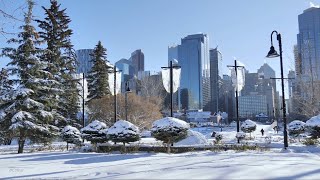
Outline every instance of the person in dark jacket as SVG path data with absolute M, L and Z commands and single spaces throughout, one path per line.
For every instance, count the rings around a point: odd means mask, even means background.
M 261 132 L 262 136 L 264 136 L 264 129 L 262 128 L 260 132 Z

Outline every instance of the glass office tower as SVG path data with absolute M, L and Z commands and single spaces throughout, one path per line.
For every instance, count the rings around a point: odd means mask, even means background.
M 314 7 L 310 7 L 312 8 L 307 9 L 301 14 L 298 16 L 299 28 L 299 34 L 297 34 L 297 43 L 298 55 L 301 60 L 301 72 L 302 74 L 313 78 L 313 80 L 320 80 L 320 8 Z
M 200 33 L 186 36 L 185 38 L 181 39 L 181 45 L 176 46 L 168 48 L 168 55 L 169 61 L 174 58 L 178 60 L 178 63 L 181 67 L 180 97 L 181 108 L 189 110 L 192 109 L 201 109 L 208 110 L 210 106 L 210 63 L 209 54 L 208 35 Z

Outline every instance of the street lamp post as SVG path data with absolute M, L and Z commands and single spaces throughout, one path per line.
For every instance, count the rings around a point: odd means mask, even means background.
M 181 68 L 181 66 L 175 65 L 174 66 L 172 61 L 170 61 L 170 66 L 168 67 L 160 67 L 164 69 L 170 68 L 170 111 L 171 109 L 170 113 L 170 117 L 173 117 L 173 68 Z
M 128 99 L 127 94 L 131 92 L 130 88 L 129 87 L 129 81 L 126 81 L 125 86 L 125 117 L 127 122 L 128 120 L 128 112 L 127 114 L 128 106 Z
M 229 65 L 226 67 L 230 67 L 234 68 L 235 72 L 236 83 L 235 87 L 236 86 L 235 90 L 236 92 L 236 107 L 237 123 L 237 132 L 241 131 L 240 130 L 239 112 L 238 101 L 238 74 L 237 72 L 239 67 L 243 68 L 245 66 L 241 66 L 237 65 L 237 61 L 235 59 L 234 62 L 235 63 L 234 66 Z M 238 138 L 238 143 L 240 143 L 239 140 Z
M 281 34 L 276 31 L 272 31 L 271 36 L 271 45 L 270 50 L 267 55 L 266 57 L 271 58 L 278 57 L 280 56 L 280 60 L 281 76 L 282 95 L 282 102 L 283 106 L 282 106 L 283 113 L 283 117 L 284 135 L 284 149 L 287 149 L 288 145 L 288 138 L 287 127 L 286 110 L 285 98 L 284 87 L 284 78 L 283 67 L 282 50 Z M 272 37 L 273 33 L 276 33 L 278 42 L 279 43 L 279 47 L 280 55 L 275 50 L 273 45 L 273 41 Z
M 114 85 L 113 87 L 114 95 L 114 122 L 118 121 L 117 120 L 117 103 L 116 92 L 117 94 L 116 89 L 117 82 L 116 78 L 116 74 L 117 72 L 121 72 L 121 70 L 116 71 L 118 70 L 116 70 L 116 66 L 113 67 L 114 79 L 114 83 L 113 81 Z
M 85 77 L 85 73 L 82 73 L 83 77 L 82 78 L 82 113 L 83 127 L 85 127 L 85 100 L 84 93 L 85 95 L 84 91 L 84 87 Z

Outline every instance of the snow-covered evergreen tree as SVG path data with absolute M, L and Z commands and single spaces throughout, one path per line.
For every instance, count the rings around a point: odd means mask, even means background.
M 67 148 L 68 150 L 68 145 L 69 143 L 79 145 L 81 144 L 82 140 L 80 131 L 76 128 L 69 125 L 66 126 L 62 129 L 61 136 L 63 140 L 63 141 L 67 142 Z
M 151 130 L 152 136 L 159 140 L 160 140 L 167 144 L 167 152 L 170 153 L 170 147 L 172 143 L 177 142 L 187 137 L 187 132 L 190 127 L 190 125 L 184 121 L 175 118 L 169 117 L 165 117 L 167 118 L 160 119 L 154 122 Z
M 71 21 L 69 17 L 65 14 L 65 9 L 60 10 L 60 4 L 55 0 L 50 0 L 51 4 L 50 8 L 43 7 L 46 16 L 44 20 L 37 20 L 42 31 L 39 33 L 41 38 L 43 39 L 47 46 L 44 54 L 43 59 L 48 65 L 47 69 L 54 77 L 47 77 L 62 83 L 56 88 L 60 89 L 53 98 L 51 95 L 52 105 L 51 103 L 52 108 L 57 108 L 58 113 L 67 119 L 67 122 L 60 121 L 64 118 L 60 118 L 59 126 L 63 126 L 67 124 L 75 124 L 77 117 L 77 113 L 79 109 L 78 104 L 77 106 L 79 92 L 77 88 L 78 80 L 74 78 L 76 71 L 76 57 L 74 49 L 70 38 L 72 34 L 72 30 L 67 26 Z
M 11 123 L 10 124 L 10 119 L 6 118 L 5 119 L 5 114 L 4 110 L 10 105 L 7 101 L 7 99 L 5 96 L 8 92 L 12 91 L 13 87 L 12 86 L 12 82 L 13 81 L 9 80 L 9 75 L 7 70 L 3 68 L 0 72 L 0 144 L 10 145 L 11 144 L 11 140 L 10 133 L 8 130 L 9 127 Z
M 97 143 L 102 143 L 107 142 L 108 138 L 107 137 L 107 128 L 106 124 L 97 120 L 95 120 L 89 124 L 85 127 L 81 129 L 82 137 L 84 139 L 91 142 L 95 148 Z
M 26 139 L 29 139 L 33 141 L 44 142 L 50 141 L 54 137 L 56 128 L 51 125 L 50 121 L 53 121 L 54 115 L 53 113 L 45 110 L 45 105 L 36 100 L 38 99 L 37 93 L 46 86 L 48 82 L 42 78 L 44 74 L 48 72 L 44 70 L 45 64 L 44 65 L 37 56 L 42 51 L 35 46 L 40 43 L 37 41 L 38 35 L 35 29 L 32 25 L 32 11 L 34 4 L 33 0 L 28 0 L 28 10 L 25 16 L 24 25 L 21 26 L 22 31 L 18 34 L 18 38 L 9 40 L 8 43 L 15 43 L 19 46 L 16 48 L 4 48 L 2 53 L 11 59 L 9 71 L 11 75 L 18 78 L 12 80 L 17 86 L 17 88 L 8 92 L 0 98 L 7 104 L 1 108 L 1 115 L 6 121 L 9 120 L 10 125 L 8 129 L 10 130 L 14 137 L 18 139 L 19 148 L 17 153 L 23 153 L 23 150 Z
M 87 77 L 88 83 L 88 89 L 89 93 L 88 98 L 91 99 L 97 99 L 101 98 L 106 95 L 110 94 L 110 91 L 108 81 L 108 73 L 112 67 L 108 66 L 107 63 L 108 62 L 106 58 L 106 50 L 103 46 L 100 41 L 99 41 L 94 50 L 92 54 L 91 53 L 92 58 L 91 62 L 93 63 L 93 66 Z
M 293 137 L 298 137 L 299 141 L 300 141 L 299 135 L 305 132 L 306 128 L 306 126 L 304 122 L 299 120 L 295 120 L 291 122 L 288 125 L 288 127 L 289 135 Z
M 114 142 L 122 142 L 125 147 L 125 143 L 134 142 L 139 140 L 140 138 L 140 132 L 138 127 L 131 123 L 127 121 L 123 120 L 118 120 L 115 124 L 108 129 L 107 134 L 110 137 L 108 138 Z
M 256 129 L 256 123 L 253 121 L 248 119 L 244 121 L 241 125 L 241 130 L 246 133 L 250 133 L 250 139 L 251 137 L 251 132 L 255 131 Z

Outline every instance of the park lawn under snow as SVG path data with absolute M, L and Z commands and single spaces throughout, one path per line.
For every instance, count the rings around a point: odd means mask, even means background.
M 119 154 L 114 153 L 110 154 L 88 153 L 60 152 L 31 153 L 21 154 L 9 154 L 0 156 L 0 170 L 1 178 L 8 179 L 38 179 L 42 178 L 65 179 L 95 179 L 99 178 L 104 179 L 318 179 L 320 176 L 319 162 L 320 158 L 319 153 L 281 152 L 279 148 L 278 150 L 263 152 L 253 151 L 239 152 L 229 151 L 216 153 L 209 151 L 177 154 L 153 153 Z
M 257 124 L 257 129 L 252 134 L 253 140 L 248 140 L 245 142 L 271 147 L 269 151 L 251 151 L 239 152 L 231 151 L 215 152 L 207 151 L 176 154 L 154 153 L 148 153 L 144 152 L 131 154 L 109 153 L 80 153 L 75 151 L 65 152 L 50 152 L 14 154 L 17 149 L 16 145 L 4 146 L 0 146 L 0 178 L 9 179 L 45 179 L 49 178 L 58 179 L 153 179 L 318 179 L 320 176 L 319 164 L 320 160 L 320 150 L 319 146 L 304 146 L 299 142 L 289 144 L 289 151 L 282 151 L 283 143 L 283 136 L 281 130 L 277 135 L 273 130 L 270 125 L 261 125 Z M 194 128 L 191 130 L 201 132 L 190 132 L 189 136 L 184 140 L 174 144 L 174 146 L 202 146 L 212 145 L 213 139 L 211 136 L 212 131 L 218 132 L 223 135 L 223 144 L 230 144 L 236 143 L 235 135 L 236 135 L 235 127 L 224 127 L 221 133 L 218 127 Z M 143 146 L 157 146 L 162 145 L 162 141 L 156 141 L 153 137 L 142 138 L 139 142 L 132 143 L 131 145 L 139 144 Z M 271 137 L 271 143 L 269 144 L 264 141 L 266 136 Z M 54 146 L 65 146 L 65 143 L 56 142 Z M 260 131 L 262 127 L 265 131 L 265 136 L 262 137 Z M 38 145 L 34 145 L 25 147 L 30 150 Z

